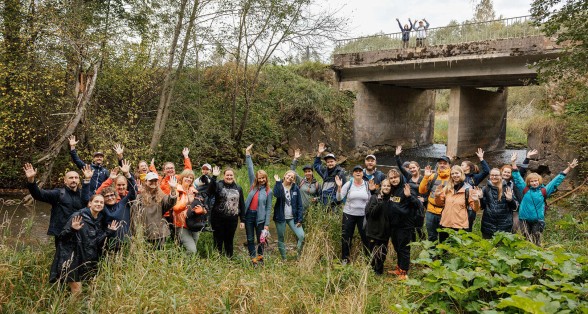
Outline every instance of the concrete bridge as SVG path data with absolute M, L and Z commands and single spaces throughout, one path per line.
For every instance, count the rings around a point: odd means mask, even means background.
M 488 151 L 505 149 L 507 86 L 521 86 L 536 83 L 537 73 L 531 66 L 538 61 L 559 56 L 563 50 L 552 39 L 541 35 L 539 30 L 530 24 L 530 17 L 518 17 L 481 23 L 456 25 L 428 30 L 426 47 L 414 47 L 414 41 L 409 48 L 401 48 L 401 33 L 388 34 L 345 40 L 340 43 L 334 54 L 332 68 L 335 70 L 340 90 L 352 90 L 356 95 L 353 145 L 372 147 L 382 145 L 424 145 L 433 143 L 435 89 L 450 89 L 450 103 L 448 117 L 448 156 L 472 155 L 478 146 Z M 369 45 L 375 41 L 380 43 L 378 48 Z M 442 37 L 447 33 L 455 35 Z

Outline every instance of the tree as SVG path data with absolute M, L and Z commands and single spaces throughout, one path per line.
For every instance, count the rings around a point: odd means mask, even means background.
M 475 4 L 475 2 L 476 2 L 474 12 L 474 22 L 481 22 L 490 21 L 496 19 L 495 13 L 492 0 L 480 0 L 477 2 L 478 0 L 473 0 Z

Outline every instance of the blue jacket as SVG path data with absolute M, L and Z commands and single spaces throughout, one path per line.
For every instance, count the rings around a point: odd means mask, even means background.
M 465 175 L 465 182 L 474 187 L 479 185 L 489 174 L 490 170 L 490 168 L 488 164 L 485 160 L 481 160 L 481 172 L 477 173 L 478 174 L 470 173 Z
M 114 220 L 121 222 L 121 226 L 116 232 L 116 238 L 122 240 L 125 235 L 129 234 L 130 222 L 131 224 L 130 209 L 131 205 L 129 203 L 136 199 L 136 184 L 133 176 L 131 174 L 131 178 L 127 178 L 128 182 L 127 189 L 129 193 L 118 202 L 113 205 L 109 205 L 105 204 L 102 212 L 104 216 L 106 227 Z M 87 200 L 93 193 L 88 190 Z
M 500 200 L 498 198 L 498 188 L 494 186 L 490 181 L 482 190 L 483 192 L 483 197 L 481 200 L 481 207 L 483 210 L 483 214 L 481 222 L 481 232 L 484 234 L 493 236 L 497 231 L 512 232 L 513 222 L 513 213 L 517 207 L 516 197 L 513 192 L 513 197 L 511 201 L 507 201 L 504 195 L 507 186 L 508 186 L 506 182 L 502 182 L 503 187 L 502 188 L 503 194 Z
M 273 189 L 273 193 L 277 200 L 274 206 L 274 211 L 273 220 L 276 222 L 284 222 L 286 221 L 284 212 L 286 199 L 285 192 L 282 182 L 278 181 Z M 293 183 L 290 190 L 292 211 L 295 223 L 302 223 L 303 219 L 304 212 L 300 191 L 297 185 Z
M 92 163 L 90 166 L 94 172 L 90 181 L 90 190 L 93 194 L 99 188 L 104 181 L 108 179 L 109 175 L 109 171 L 101 165 L 96 165 Z M 85 167 L 86 163 L 80 159 L 78 155 L 76 149 L 70 150 L 70 154 L 73 161 L 77 167 L 81 170 Z
M 544 216 L 545 208 L 544 197 L 541 191 L 541 187 L 545 187 L 548 198 L 565 179 L 565 173 L 560 173 L 546 185 L 542 185 L 537 188 L 529 188 L 528 192 L 524 194 L 519 206 L 519 220 L 538 221 L 544 221 Z M 526 185 L 518 170 L 513 170 L 513 176 L 514 182 L 518 189 L 523 191 Z
M 272 191 L 265 186 L 261 186 L 263 187 L 258 187 L 254 190 L 250 189 L 249 193 L 245 202 L 245 209 L 244 216 L 251 205 L 251 202 L 256 192 L 259 191 L 258 199 L 257 218 L 256 223 L 259 224 L 264 223 L 264 226 L 269 226 L 270 222 L 270 218 L 272 199 Z M 246 165 L 247 165 L 250 187 L 252 187 L 255 177 L 254 168 L 251 156 L 247 155 L 246 158 Z M 241 221 L 245 221 L 245 216 L 241 217 Z
M 321 195 L 321 202 L 325 205 L 336 204 L 336 192 L 337 190 L 335 182 L 335 177 L 338 176 L 341 178 L 343 185 L 347 180 L 344 169 L 337 164 L 333 169 L 329 169 L 325 166 L 322 165 L 321 157 L 315 157 L 313 167 L 317 173 L 323 180 Z
M 410 26 L 408 29 L 404 29 L 402 25 L 398 19 L 397 21 L 399 26 L 402 33 L 402 41 L 409 41 L 410 35 L 410 33 L 413 28 L 413 24 L 411 20 L 409 18 L 409 22 Z

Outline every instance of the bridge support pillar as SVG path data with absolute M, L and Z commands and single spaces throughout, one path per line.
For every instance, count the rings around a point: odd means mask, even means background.
M 448 125 L 448 133 L 447 154 L 450 156 L 469 156 L 473 155 L 478 147 L 488 151 L 500 150 L 504 149 L 506 133 L 507 93 L 507 89 L 500 89 L 496 92 L 467 87 L 456 87 L 451 89 L 449 102 Z
M 354 107 L 354 121 L 353 125 L 354 133 L 352 146 L 356 148 L 363 146 L 367 147 L 404 145 L 408 147 L 433 143 L 435 91 L 398 87 L 373 83 L 351 82 L 340 82 L 340 90 L 351 90 L 357 95 Z

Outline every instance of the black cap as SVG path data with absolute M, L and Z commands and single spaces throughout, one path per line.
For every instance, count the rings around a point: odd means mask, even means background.
M 440 157 L 436 160 L 439 161 L 446 161 L 447 163 L 451 163 L 451 161 L 449 157 L 444 155 Z
M 359 170 L 363 171 L 363 169 L 360 165 L 356 165 L 353 169 L 352 172 L 356 172 L 354 171 Z
M 304 172 L 306 170 L 308 169 L 312 170 L 313 169 L 311 165 L 307 164 L 308 165 L 304 165 L 302 168 Z
M 336 161 L 335 155 L 331 153 L 328 154 L 322 159 L 326 160 L 330 158 L 335 159 Z

